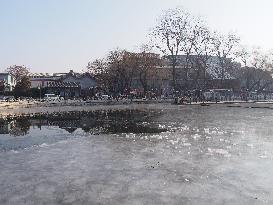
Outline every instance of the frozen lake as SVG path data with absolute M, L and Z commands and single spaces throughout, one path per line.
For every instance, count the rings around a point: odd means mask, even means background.
M 273 204 L 273 109 L 264 109 L 230 108 L 220 105 L 206 106 L 171 106 L 160 110 L 85 112 L 74 112 L 64 116 L 56 114 L 47 118 L 43 117 L 32 119 L 24 118 L 6 121 L 1 121 L 0 132 L 0 204 L 18 205 L 47 204 L 185 204 Z

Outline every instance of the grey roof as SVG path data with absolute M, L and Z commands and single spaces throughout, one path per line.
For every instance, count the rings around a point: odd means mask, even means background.
M 29 77 L 33 79 L 38 78 L 38 79 L 43 78 L 60 78 L 62 76 L 66 75 L 66 73 L 31 73 L 30 72 Z
M 50 78 L 54 79 L 58 79 L 62 78 L 64 79 L 68 77 L 74 77 L 76 79 L 80 79 L 87 76 L 88 77 L 92 78 L 93 80 L 94 78 L 91 74 L 87 72 L 83 73 L 78 73 L 72 71 L 72 70 L 68 73 L 30 73 L 29 76 L 31 79 L 52 79 Z
M 1 75 L 13 75 L 7 72 L 3 72 L 1 73 L 0 74 Z
M 79 83 L 75 82 L 68 82 L 56 81 L 52 81 L 54 82 L 49 82 L 47 83 L 47 87 L 62 88 L 78 88 L 80 87 Z

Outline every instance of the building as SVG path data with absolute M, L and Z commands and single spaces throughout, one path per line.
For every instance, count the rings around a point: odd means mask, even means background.
M 47 86 L 49 84 L 47 83 L 54 82 L 60 80 L 62 76 L 66 75 L 66 73 L 51 73 L 53 74 L 47 73 L 31 73 L 29 76 L 31 83 L 31 88 L 36 88 L 40 87 L 43 88 Z
M 151 73 L 147 73 L 147 77 L 146 81 L 147 91 L 151 91 L 157 95 L 169 95 L 172 91 L 171 82 L 172 76 L 171 78 L 171 73 L 169 68 L 165 66 L 156 66 L 155 70 Z M 137 91 L 137 93 L 142 93 L 143 95 L 144 90 L 143 85 L 138 75 L 135 75 L 132 80 L 131 85 L 131 89 Z
M 16 85 L 16 81 L 15 77 L 11 74 L 7 73 L 0 73 L 0 81 L 2 81 L 2 85 L 4 82 L 4 87 L 5 87 L 4 91 L 10 92 L 8 91 L 13 91 L 13 90 Z
M 67 98 L 89 96 L 94 94 L 94 89 L 96 85 L 96 81 L 93 76 L 92 76 L 88 73 L 76 73 L 72 70 L 68 73 L 51 73 L 53 74 L 45 73 L 33 73 L 29 75 L 31 83 L 31 88 L 45 88 L 47 93 L 53 93 L 61 96 Z
M 96 86 L 96 81 L 94 77 L 90 74 L 86 72 L 87 73 L 76 73 L 72 71 L 74 70 L 70 70 L 70 72 L 65 75 L 62 76 L 61 80 L 64 82 L 75 82 L 79 84 L 82 90 L 84 90 L 92 88 Z
M 134 53 L 135 56 L 140 58 L 138 59 L 140 63 L 138 69 L 132 69 L 130 76 L 129 85 L 131 92 L 137 95 L 144 95 L 145 91 L 150 93 L 156 94 L 158 96 L 162 95 L 166 95 L 170 93 L 172 89 L 171 84 L 171 73 L 169 69 L 161 62 L 163 62 L 159 54 L 153 53 Z
M 80 87 L 80 96 L 89 96 L 94 94 L 94 90 L 96 86 L 96 81 L 94 77 L 89 73 L 76 73 L 72 71 L 74 70 L 70 70 L 70 72 L 65 75 L 62 76 L 60 80 L 63 82 L 70 83 L 77 83 Z
M 74 82 L 63 82 L 59 80 L 60 81 L 56 81 L 48 82 L 46 87 L 47 93 L 53 93 L 61 96 L 62 97 L 67 98 L 80 97 L 81 93 L 81 88 L 79 84 L 80 83 Z
M 237 68 L 242 66 L 238 63 L 234 62 L 230 59 L 226 59 L 225 62 L 226 66 L 230 69 L 223 69 L 220 62 L 219 58 L 216 56 L 202 56 L 192 55 L 188 56 L 184 55 L 179 55 L 177 58 L 176 68 L 175 69 L 176 75 L 176 79 L 177 87 L 181 89 L 226 89 L 232 89 L 236 90 L 240 89 L 240 83 L 238 79 L 233 75 L 232 69 Z M 172 71 L 172 65 L 170 56 L 164 56 L 163 58 L 166 66 Z

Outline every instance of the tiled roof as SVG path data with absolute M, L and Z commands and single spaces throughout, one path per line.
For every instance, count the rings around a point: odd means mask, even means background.
M 77 79 L 80 79 L 87 76 L 91 78 L 93 78 L 93 76 L 89 73 L 88 72 L 82 73 L 78 73 L 71 71 L 68 73 L 31 73 L 30 72 L 29 77 L 33 79 L 38 78 L 38 79 L 41 78 L 61 78 L 61 77 L 65 79 L 67 77 L 71 76 Z
M 52 87 L 57 88 L 55 87 L 60 88 L 67 88 L 65 87 L 70 88 L 78 88 L 80 87 L 79 83 L 73 82 L 66 82 L 56 81 L 52 81 L 54 82 L 49 82 L 47 83 L 47 87 Z
M 0 75 L 12 75 L 12 74 L 5 72 L 1 72 Z
M 31 78 L 51 78 L 60 77 L 66 75 L 66 73 L 30 73 L 29 76 Z

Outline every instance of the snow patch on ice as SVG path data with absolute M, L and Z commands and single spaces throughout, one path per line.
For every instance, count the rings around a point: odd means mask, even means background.
M 231 156 L 227 150 L 223 149 L 216 149 L 208 148 L 208 152 L 211 154 L 216 154 L 223 155 L 227 157 L 230 157 Z

